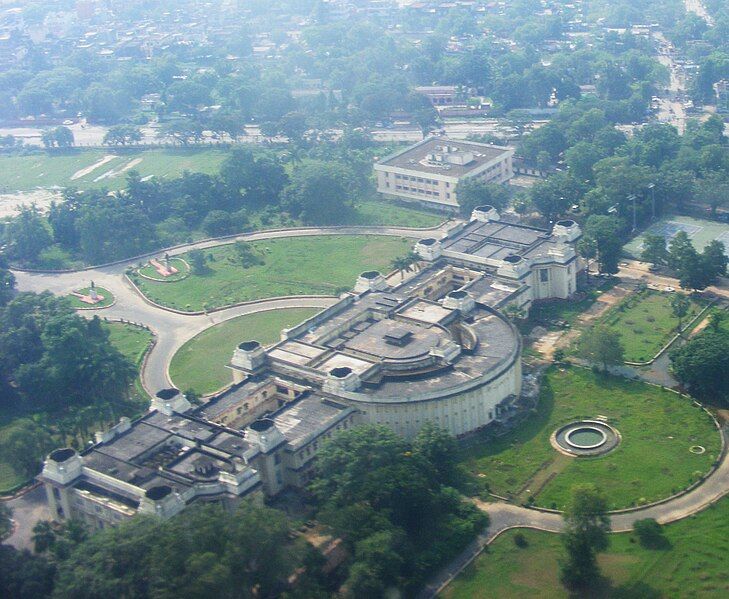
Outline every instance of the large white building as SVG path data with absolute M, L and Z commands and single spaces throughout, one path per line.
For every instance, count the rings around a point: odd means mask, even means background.
M 560 221 L 549 231 L 502 221 L 493 207 L 476 208 L 472 220 L 453 229 L 444 239 L 421 239 L 414 248 L 422 260 L 420 272 L 393 285 L 376 271 L 361 273 L 352 292 L 345 294 L 335 304 L 293 328 L 282 331 L 280 341 L 268 348 L 251 339 L 239 343 L 230 361 L 234 385 L 202 406 L 194 407 L 175 389 L 159 391 L 148 414 L 131 423 L 127 418 L 109 432 L 97 434 L 97 443 L 80 454 L 69 448 L 50 453 L 41 476 L 54 518 L 77 516 L 96 526 L 108 525 L 139 512 L 171 516 L 193 502 L 214 501 L 232 505 L 245 496 L 275 495 L 287 487 L 303 487 L 311 479 L 320 443 L 338 431 L 363 423 L 383 424 L 406 437 L 413 437 L 426 422 L 434 422 L 457 437 L 479 429 L 507 415 L 521 390 L 521 341 L 518 331 L 502 311 L 510 305 L 527 312 L 534 300 L 570 297 L 575 291 L 580 261 L 573 248 L 582 233 L 574 221 Z
M 443 137 L 429 137 L 416 144 L 382 159 L 374 167 L 377 183 L 377 191 L 385 197 L 414 202 L 446 210 L 459 209 L 456 187 L 461 180 L 471 178 L 490 183 L 505 183 L 514 176 L 512 161 L 514 150 L 510 148 L 468 141 L 454 140 Z

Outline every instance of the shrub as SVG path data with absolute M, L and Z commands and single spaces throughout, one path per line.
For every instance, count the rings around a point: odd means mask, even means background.
M 529 545 L 528 541 L 524 535 L 523 533 L 519 532 L 514 535 L 513 541 L 514 540 L 515 545 L 520 548 L 525 548 Z
M 666 538 L 662 527 L 655 519 L 647 518 L 648 519 L 639 520 L 634 523 L 634 531 L 639 540 L 641 546 L 650 549 L 659 549 L 666 548 L 670 543 Z

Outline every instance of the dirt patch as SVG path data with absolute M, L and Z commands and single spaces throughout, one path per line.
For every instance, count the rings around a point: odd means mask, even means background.
M 118 157 L 114 155 L 107 155 L 95 163 L 89 166 L 79 170 L 74 173 L 70 178 L 70 180 L 76 180 L 89 174 L 113 160 Z
M 46 212 L 49 208 L 52 201 L 62 201 L 61 191 L 55 190 L 46 190 L 41 189 L 32 191 L 0 194 L 0 218 L 11 217 L 19 213 L 21 207 L 29 206 L 34 203 L 42 212 Z

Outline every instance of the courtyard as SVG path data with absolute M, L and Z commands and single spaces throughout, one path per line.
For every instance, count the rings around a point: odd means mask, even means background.
M 554 509 L 563 509 L 575 484 L 598 481 L 612 510 L 646 504 L 670 496 L 689 486 L 709 471 L 720 454 L 721 444 L 720 436 L 710 416 L 689 400 L 670 391 L 643 383 L 600 374 L 579 367 L 553 368 L 545 374 L 537 406 L 520 425 L 505 434 L 463 450 L 462 462 L 481 488 L 483 498 L 487 491 L 516 501 Z M 618 447 L 606 455 L 592 458 L 577 458 L 558 453 L 550 443 L 550 436 L 560 426 L 579 419 L 602 419 L 621 432 L 622 439 Z M 693 446 L 700 446 L 705 450 L 699 454 L 690 451 Z

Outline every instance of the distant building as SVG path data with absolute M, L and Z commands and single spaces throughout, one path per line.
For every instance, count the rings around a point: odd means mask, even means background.
M 456 103 L 459 89 L 457 86 L 420 86 L 415 88 L 415 91 L 427 97 L 433 106 L 450 106 Z
M 716 99 L 717 112 L 724 114 L 729 113 L 729 80 L 721 80 L 713 85 Z
M 511 148 L 467 141 L 454 140 L 443 137 L 429 137 L 414 145 L 382 159 L 374 168 L 377 179 L 377 191 L 385 196 L 417 202 L 446 209 L 458 209 L 456 187 L 462 179 L 473 178 L 490 183 L 504 183 L 513 177 L 512 157 L 515 151 Z

